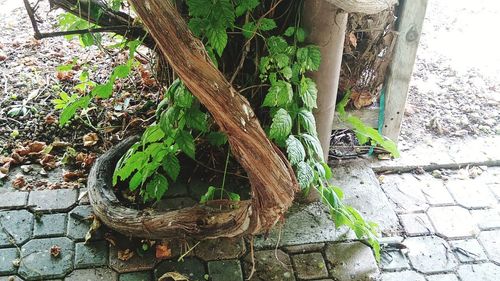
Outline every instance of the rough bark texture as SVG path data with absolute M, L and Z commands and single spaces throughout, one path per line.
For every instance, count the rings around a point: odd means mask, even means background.
M 251 183 L 252 201 L 242 201 L 236 209 L 219 210 L 219 207 L 212 209 L 200 206 L 162 214 L 154 213 L 142 214 L 137 218 L 138 212 L 118 206 L 107 190 L 98 191 L 97 181 L 110 187 L 106 181 L 109 176 L 103 166 L 110 168 L 111 158 L 104 158 L 95 165 L 91 177 L 98 177 L 89 184 L 90 198 L 96 214 L 107 225 L 121 232 L 132 235 L 154 238 L 186 235 L 201 238 L 229 237 L 245 234 L 253 234 L 268 230 L 278 222 L 293 202 L 294 194 L 298 189 L 294 173 L 284 155 L 267 138 L 247 100 L 236 91 L 215 67 L 208 56 L 202 43 L 192 35 L 183 19 L 169 1 L 157 0 L 142 1 L 138 0 L 128 0 L 132 5 L 170 64 L 189 89 L 210 112 L 222 131 L 227 134 L 233 154 L 246 171 Z
M 399 1 L 397 0 L 322 0 L 333 4 L 337 7 L 343 10 L 348 13 L 355 12 L 357 13 L 374 14 L 391 7 Z

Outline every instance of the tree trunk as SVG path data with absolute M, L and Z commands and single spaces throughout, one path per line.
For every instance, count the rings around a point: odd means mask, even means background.
M 216 212 L 205 207 L 197 207 L 176 211 L 161 215 L 140 214 L 142 218 L 133 220 L 132 226 L 127 220 L 134 214 L 111 213 L 110 209 L 105 207 L 106 195 L 91 187 L 89 195 L 96 215 L 107 225 L 127 234 L 146 237 L 168 237 L 184 235 L 212 238 L 223 236 L 228 237 L 245 234 L 254 234 L 269 230 L 282 218 L 291 205 L 298 186 L 294 173 L 289 163 L 279 149 L 271 143 L 267 137 L 247 100 L 232 87 L 221 72 L 217 70 L 211 61 L 200 40 L 196 39 L 189 30 L 186 23 L 169 1 L 157 0 L 142 1 L 138 0 L 129 0 L 141 20 L 172 67 L 187 87 L 209 111 L 223 132 L 227 134 L 233 154 L 246 171 L 251 183 L 252 200 L 239 203 L 237 208 Z M 124 218 L 118 223 L 113 220 Z
M 391 7 L 396 4 L 399 0 L 322 0 L 330 3 L 343 10 L 344 12 L 349 13 L 356 12 L 354 13 L 374 14 Z

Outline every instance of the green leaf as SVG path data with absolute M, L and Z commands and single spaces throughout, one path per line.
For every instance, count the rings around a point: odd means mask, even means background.
M 283 37 L 275 36 L 271 36 L 273 37 L 268 38 L 267 41 L 268 48 L 271 55 L 273 55 L 281 53 L 286 53 L 287 49 L 288 45 L 289 46 L 285 39 L 281 38 Z
M 179 131 L 176 141 L 179 146 L 179 147 L 185 154 L 194 159 L 195 157 L 195 148 L 194 139 L 190 133 L 186 131 L 182 130 L 184 131 Z
M 279 53 L 281 54 L 276 54 L 273 58 L 275 59 L 277 64 L 279 68 L 282 68 L 289 65 L 290 61 L 290 59 L 288 55 L 283 53 Z
M 168 181 L 163 175 L 156 173 L 152 179 L 147 184 L 145 192 L 146 192 L 148 198 L 154 198 L 158 201 L 160 200 L 168 189 Z
M 226 135 L 224 133 L 220 132 L 211 132 L 207 135 L 207 139 L 210 144 L 216 146 L 221 146 L 227 143 L 228 140 Z
M 314 173 L 310 166 L 307 163 L 303 162 L 299 162 L 297 166 L 297 172 L 296 170 L 297 175 L 297 179 L 301 189 L 305 189 L 309 188 L 312 183 L 314 179 Z
M 249 23 L 245 23 L 242 28 L 242 33 L 244 37 L 248 39 L 251 38 L 256 31 L 257 30 L 257 26 L 256 26 L 255 22 L 247 22 Z
M 206 33 L 207 33 L 208 40 L 210 44 L 216 51 L 219 56 L 222 56 L 223 51 L 227 44 L 228 37 L 225 28 L 219 29 L 221 28 L 215 28 L 213 27 L 208 29 Z
M 143 152 L 135 152 L 127 159 L 124 162 L 122 167 L 115 171 L 114 184 L 116 184 L 118 177 L 123 181 L 125 181 L 132 173 L 134 171 L 140 168 L 147 160 L 147 155 Z
M 285 81 L 279 80 L 274 83 L 269 89 L 268 93 L 264 99 L 263 106 L 273 107 L 280 106 L 285 106 L 291 102 L 293 98 L 293 92 L 291 84 Z
M 290 133 L 292 128 L 292 121 L 291 117 L 288 112 L 284 109 L 283 110 L 282 108 L 277 111 L 272 120 L 272 123 L 270 129 L 269 137 L 278 141 L 282 141 L 286 139 Z
M 129 189 L 132 191 L 136 190 L 142 182 L 143 180 L 142 174 L 140 172 L 136 172 L 132 178 L 130 180 L 129 185 Z
M 311 135 L 315 136 L 317 135 L 315 118 L 311 111 L 304 109 L 300 109 L 299 114 L 298 112 L 298 117 L 300 125 L 305 129 L 305 131 Z
M 159 120 L 159 125 L 165 134 L 170 134 L 176 124 L 178 120 L 180 115 L 180 111 L 178 107 L 172 106 L 162 113 Z
M 71 63 L 69 64 L 61 65 L 56 67 L 56 70 L 59 71 L 64 72 L 69 71 L 73 69 L 74 65 L 75 64 Z
M 317 137 L 304 133 L 300 135 L 302 138 L 309 155 L 312 157 L 316 157 L 318 159 L 322 161 L 324 161 L 323 156 L 323 151 L 320 143 Z
M 240 201 L 240 195 L 236 193 L 231 192 L 227 192 L 227 194 L 230 200 L 233 201 Z
M 285 30 L 284 35 L 285 36 L 289 37 L 293 36 L 293 35 L 295 32 L 295 28 L 296 27 L 292 26 L 290 27 L 289 27 Z
M 299 93 L 302 100 L 307 109 L 317 108 L 317 90 L 315 82 L 311 79 L 306 77 L 302 77 L 300 84 L 300 88 Z
M 259 22 L 258 26 L 259 30 L 265 31 L 269 31 L 272 30 L 277 27 L 276 22 L 272 19 L 266 18 L 262 18 Z
M 305 150 L 301 142 L 296 138 L 292 135 L 290 135 L 286 141 L 287 152 L 288 158 L 291 164 L 295 165 L 303 161 L 304 161 L 306 155 Z
M 187 0 L 187 3 L 189 8 L 189 12 L 191 16 L 201 17 L 205 17 L 209 15 L 210 11 L 211 10 L 206 7 L 210 7 L 212 5 L 212 1 L 210 0 Z
M 111 77 L 116 78 L 124 78 L 128 76 L 131 70 L 131 68 L 129 65 L 125 64 L 115 67 L 111 75 Z
M 204 195 L 201 196 L 200 201 L 201 204 L 205 203 L 213 199 L 214 197 L 215 192 L 217 187 L 211 186 L 210 185 L 207 191 Z
M 108 82 L 104 84 L 96 85 L 94 89 L 92 90 L 91 94 L 98 97 L 107 99 L 107 98 L 111 97 L 113 89 L 113 83 L 110 81 L 108 81 Z
M 206 132 L 208 131 L 208 127 L 207 114 L 206 114 L 198 109 L 192 108 L 191 109 L 187 111 L 185 116 L 186 120 L 186 125 L 190 128 L 195 129 L 201 132 Z
M 67 105 L 62 111 L 59 118 L 59 122 L 60 126 L 62 126 L 66 124 L 75 114 L 78 109 L 85 108 L 89 105 L 91 99 L 90 95 L 86 95 L 88 96 L 81 97 L 74 101 L 68 104 Z
M 309 71 L 317 71 L 319 68 L 321 60 L 321 53 L 319 47 L 315 46 L 308 46 L 303 48 L 299 48 L 297 51 L 297 59 L 302 68 Z
M 167 154 L 162 163 L 163 170 L 164 170 L 171 179 L 175 182 L 180 172 L 180 164 L 178 158 L 173 154 Z
M 144 133 L 143 132 L 142 139 L 143 145 L 147 144 L 148 143 L 153 143 L 158 141 L 162 139 L 165 135 L 165 134 L 161 128 L 157 125 L 153 125 L 153 126 L 148 127 Z
M 175 105 L 184 108 L 188 108 L 192 105 L 194 98 L 193 96 L 186 87 L 183 84 L 176 88 L 176 89 L 174 93 L 174 101 Z
M 251 11 L 260 4 L 260 0 L 241 0 L 236 2 L 237 5 L 235 11 L 237 17 L 241 16 L 248 11 Z

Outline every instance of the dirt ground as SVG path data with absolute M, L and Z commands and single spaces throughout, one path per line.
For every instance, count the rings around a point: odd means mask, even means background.
M 471 8 L 470 1 L 460 0 L 430 0 L 410 90 L 400 142 L 400 149 L 405 150 L 420 142 L 430 142 L 437 138 L 445 138 L 452 142 L 465 138 L 500 134 L 500 53 L 498 49 L 498 37 L 494 32 L 499 23 L 500 5 L 494 0 L 477 1 Z M 158 98 L 158 92 L 153 89 L 136 88 L 119 90 L 116 99 L 105 105 L 114 110 L 104 123 L 102 117 L 106 112 L 94 109 L 68 126 L 60 129 L 56 123 L 47 122 L 58 115 L 51 102 L 62 89 L 67 89 L 72 85 L 56 79 L 55 67 L 77 58 L 81 65 L 90 62 L 94 65 L 116 65 L 116 56 L 107 55 L 96 48 L 82 49 L 76 40 L 70 42 L 63 38 L 54 38 L 37 41 L 32 39 L 33 32 L 22 2 L 18 0 L 0 0 L 0 119 L 0 149 L 4 154 L 16 144 L 35 140 L 50 143 L 57 138 L 74 144 L 77 150 L 84 150 L 82 137 L 97 127 L 100 141 L 94 149 L 100 152 L 122 136 L 114 134 L 122 128 L 122 124 L 112 124 L 108 119 L 121 120 L 125 114 L 129 123 L 136 111 L 144 107 L 145 94 L 153 100 Z M 41 30 L 52 31 L 56 14 L 50 13 L 47 21 L 40 23 Z M 129 98 L 130 109 L 119 108 L 128 94 L 135 91 L 142 95 L 140 99 Z M 94 69 L 93 74 L 97 80 L 106 78 L 110 68 Z M 46 16 L 47 6 L 41 16 Z
M 429 142 L 437 138 L 445 138 L 454 143 L 465 137 L 474 137 L 500 134 L 500 54 L 498 50 L 499 39 L 492 30 L 500 24 L 500 4 L 494 0 L 475 1 L 472 6 L 470 1 L 460 0 L 430 0 L 425 21 L 410 89 L 407 107 L 400 140 L 400 149 L 407 149 L 420 141 Z

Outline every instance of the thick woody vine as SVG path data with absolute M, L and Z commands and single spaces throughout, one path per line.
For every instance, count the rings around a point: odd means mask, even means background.
M 331 184 L 332 172 L 326 163 L 317 137 L 315 120 L 312 111 L 316 106 L 317 90 L 314 81 L 307 76 L 308 72 L 317 71 L 322 60 L 318 47 L 306 43 L 307 33 L 300 25 L 302 1 L 216 0 L 197 0 L 175 1 L 176 7 L 170 1 L 152 0 L 146 2 L 134 0 L 129 1 L 138 17 L 134 19 L 124 12 L 131 7 L 119 0 L 107 1 L 108 6 L 90 1 L 52 1 L 69 12 L 59 18 L 64 35 L 77 35 L 84 46 L 99 43 L 100 35 L 92 32 L 82 33 L 81 30 L 97 30 L 105 28 L 123 35 L 122 43 L 116 46 L 129 49 L 129 60 L 124 64 L 115 67 L 107 82 L 99 84 L 88 79 L 88 74 L 82 73 L 80 88 L 84 90 L 84 95 L 70 95 L 63 93 L 55 102 L 61 110 L 60 124 L 64 125 L 77 111 L 89 106 L 95 98 L 112 97 L 114 81 L 128 76 L 137 64 L 134 55 L 138 46 L 142 44 L 160 51 L 178 77 L 168 85 L 156 111 L 155 120 L 119 160 L 113 175 L 113 184 L 126 183 L 131 191 L 138 190 L 144 201 L 160 200 L 172 183 L 176 181 L 182 168 L 180 153 L 196 160 L 198 143 L 209 143 L 216 149 L 232 148 L 226 155 L 237 160 L 245 170 L 251 185 L 252 197 L 251 201 L 240 201 L 240 195 L 223 190 L 224 186 L 211 186 L 200 200 L 199 206 L 166 214 L 156 213 L 145 215 L 125 227 L 114 227 L 125 233 L 154 238 L 188 235 L 200 238 L 228 237 L 267 231 L 276 224 L 290 206 L 297 191 L 308 192 L 312 187 L 318 190 L 337 227 L 345 225 L 353 229 L 357 237 L 366 240 L 378 255 L 379 247 L 376 237 L 376 225 L 365 221 L 355 209 L 342 203 L 343 194 L 340 188 Z M 127 23 L 135 33 L 117 31 L 105 17 L 111 17 L 115 23 Z M 94 206 L 105 223 L 114 224 L 109 217 L 112 211 L 99 210 L 97 199 Z M 123 209 L 113 215 L 129 218 L 137 214 Z M 35 30 L 40 38 L 51 36 Z M 212 208 L 215 201 L 219 208 Z M 372 138 L 373 145 L 378 139 Z

